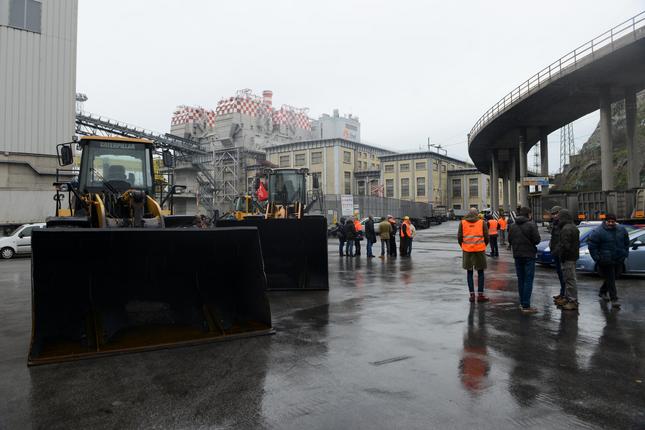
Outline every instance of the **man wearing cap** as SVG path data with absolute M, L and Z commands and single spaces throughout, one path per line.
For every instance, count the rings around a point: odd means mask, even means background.
M 617 224 L 615 214 L 606 214 L 605 221 L 591 233 L 588 242 L 588 249 L 591 256 L 598 266 L 599 271 L 604 280 L 599 293 L 599 297 L 606 301 L 610 300 L 613 308 L 620 308 L 615 282 L 623 267 L 624 261 L 627 257 L 629 253 L 629 236 L 625 228 Z
M 554 302 L 557 306 L 561 306 L 566 303 L 565 281 L 562 270 L 562 266 L 560 256 L 560 240 L 561 228 L 559 220 L 559 215 L 562 208 L 559 206 L 553 206 L 550 211 L 551 215 L 551 235 L 549 245 L 550 252 L 553 257 L 557 275 L 559 280 L 560 288 L 558 295 L 553 296 Z

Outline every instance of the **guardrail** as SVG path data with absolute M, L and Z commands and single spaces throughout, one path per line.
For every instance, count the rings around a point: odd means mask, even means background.
M 555 78 L 559 78 L 565 70 L 576 65 L 602 48 L 609 46 L 613 52 L 614 41 L 629 34 L 636 36 L 636 30 L 645 27 L 645 10 L 630 19 L 616 26 L 570 52 L 536 73 L 505 96 L 483 114 L 472 128 L 468 136 L 469 144 L 476 134 L 485 126 L 509 108 L 525 98 L 535 90 L 540 88 Z

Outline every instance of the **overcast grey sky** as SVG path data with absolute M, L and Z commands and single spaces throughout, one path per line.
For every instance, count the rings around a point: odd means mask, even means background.
M 432 143 L 443 144 L 452 156 L 467 159 L 466 135 L 481 114 L 521 82 L 571 50 L 643 10 L 644 0 L 544 0 L 537 2 L 511 0 L 495 1 L 353 1 L 259 0 L 255 1 L 157 0 L 113 0 L 109 2 L 79 0 L 77 90 L 88 95 L 85 110 L 154 130 L 167 132 L 174 107 L 184 104 L 214 108 L 219 99 L 234 95 L 237 89 L 250 88 L 259 95 L 264 88 L 274 90 L 274 104 L 308 107 L 313 118 L 336 109 L 360 116 L 362 141 L 396 150 L 417 150 L 430 138 Z M 596 125 L 597 113 L 575 122 L 576 144 L 581 145 Z M 556 171 L 559 164 L 559 133 L 550 137 L 550 167 Z

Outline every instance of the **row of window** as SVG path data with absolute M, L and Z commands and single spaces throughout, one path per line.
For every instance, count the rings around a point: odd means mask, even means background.
M 400 181 L 400 197 L 403 198 L 410 197 L 410 178 L 402 178 Z M 416 180 L 416 197 L 424 197 L 426 194 L 426 182 L 424 177 L 417 177 Z M 385 191 L 386 197 L 394 197 L 394 179 L 385 179 Z
M 400 163 L 399 166 L 399 172 L 409 172 L 411 167 L 410 163 Z M 425 171 L 427 166 L 426 162 L 415 162 L 415 170 L 420 171 Z M 387 164 L 384 166 L 384 170 L 386 173 L 390 173 L 394 172 L 394 164 Z M 435 161 L 433 164 L 433 170 L 436 171 L 438 170 L 438 165 Z M 441 172 L 446 172 L 446 165 L 442 163 L 441 168 Z M 451 165 L 451 169 L 455 167 L 454 165 Z
M 305 152 L 300 154 L 295 154 L 294 159 L 294 167 L 301 167 L 306 166 L 306 156 Z M 312 165 L 322 164 L 322 154 L 321 150 L 316 152 L 311 152 L 310 157 L 311 157 L 310 161 Z M 279 158 L 279 167 L 291 167 L 291 162 L 290 155 L 281 155 Z
M 42 0 L 10 0 L 9 7 L 9 16 L 8 25 L 11 27 L 38 33 L 41 33 L 41 26 L 42 4 Z
M 479 197 L 479 178 L 469 178 L 468 182 L 469 188 L 469 197 Z M 462 194 L 462 179 L 452 179 L 452 198 L 461 198 Z

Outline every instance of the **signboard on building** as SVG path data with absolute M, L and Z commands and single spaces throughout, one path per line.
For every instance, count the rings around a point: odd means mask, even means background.
M 549 177 L 523 177 L 521 180 L 521 185 L 524 186 L 548 186 L 549 184 Z
M 353 195 L 347 195 L 343 194 L 342 196 L 341 194 L 341 215 L 344 216 L 352 216 L 354 213 L 354 204 Z

